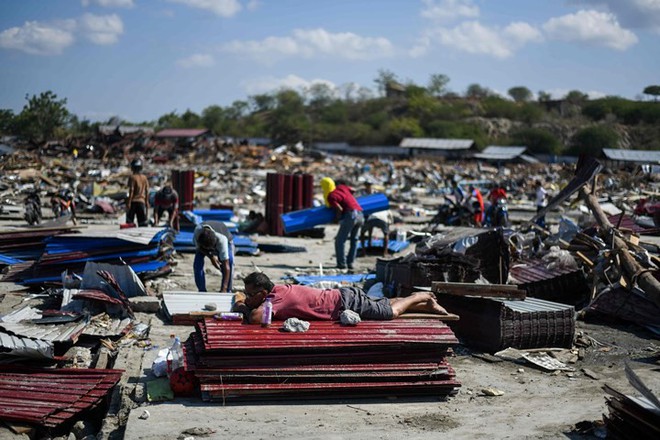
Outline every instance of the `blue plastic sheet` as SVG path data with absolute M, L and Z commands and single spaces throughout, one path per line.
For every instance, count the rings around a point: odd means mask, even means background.
M 311 276 L 304 275 L 294 276 L 293 279 L 299 284 L 308 285 L 323 281 L 329 281 L 339 283 L 359 283 L 371 279 L 375 279 L 376 275 L 374 274 L 342 274 L 338 275 L 322 275 Z
M 177 252 L 191 252 L 189 253 L 195 252 L 195 247 L 193 244 L 193 232 L 187 232 L 181 231 L 175 236 L 174 243 L 174 247 Z M 246 253 L 252 255 L 258 254 L 258 244 L 246 236 L 234 235 L 234 243 L 237 253 Z
M 388 244 L 388 250 L 394 253 L 399 252 L 405 249 L 410 245 L 409 241 L 390 240 Z M 371 239 L 371 248 L 382 248 L 384 244 L 384 239 Z M 361 241 L 358 241 L 358 249 L 362 249 L 362 245 Z
M 234 214 L 232 210 L 222 209 L 196 209 L 191 212 L 202 219 L 202 221 L 216 220 L 221 221 L 230 221 L 233 215 Z
M 335 220 L 335 211 L 327 207 L 323 206 L 286 213 L 281 215 L 284 227 L 286 233 L 292 233 L 308 229 L 318 225 L 330 223 Z M 365 215 L 389 209 L 389 201 L 385 195 L 379 193 L 357 198 L 358 202 L 362 208 Z
M 24 260 L 17 259 L 6 255 L 0 254 L 0 263 L 8 265 L 22 263 L 23 261 Z

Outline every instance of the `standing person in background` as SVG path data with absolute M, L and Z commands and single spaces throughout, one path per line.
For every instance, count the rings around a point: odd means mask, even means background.
M 327 199 L 329 206 L 334 209 L 336 213 L 336 217 L 339 221 L 339 229 L 335 241 L 335 247 L 337 266 L 338 269 L 353 269 L 353 264 L 356 257 L 358 236 L 361 227 L 364 222 L 363 210 L 353 195 L 353 189 L 341 180 L 335 182 L 336 188 L 328 194 Z M 345 242 L 350 239 L 350 245 L 348 254 L 345 254 Z
M 547 192 L 543 186 L 541 180 L 536 180 L 535 184 L 536 194 L 536 201 L 537 213 L 538 213 L 547 206 Z M 540 217 L 536 220 L 536 224 L 542 228 L 546 228 L 545 215 Z
M 178 210 L 179 200 L 178 193 L 168 184 L 167 184 L 155 194 L 154 201 L 154 225 L 158 226 L 160 220 L 166 211 L 168 214 L 168 226 L 178 232 L 179 230 L 179 225 Z
M 320 183 L 323 193 L 323 195 L 325 206 L 330 207 L 330 205 L 328 201 L 328 196 L 336 187 L 334 180 L 328 177 L 325 177 L 321 179 Z
M 469 185 L 469 193 L 466 202 L 469 208 L 473 213 L 474 217 L 474 222 L 476 227 L 481 227 L 483 223 L 485 213 L 484 206 L 484 202 L 483 197 L 479 189 L 473 185 Z
M 452 189 L 452 194 L 454 197 L 456 205 L 460 205 L 459 206 L 463 204 L 465 200 L 465 193 L 464 191 L 456 179 L 452 179 L 451 183 Z
M 199 292 L 207 292 L 206 286 L 204 268 L 205 257 L 208 257 L 213 265 L 220 271 L 222 276 L 220 292 L 231 292 L 234 267 L 234 249 L 233 236 L 229 231 L 226 225 L 220 221 L 207 221 L 197 226 L 194 231 L 193 240 L 196 250 L 193 266 L 194 278 Z
M 394 223 L 394 217 L 391 210 L 383 210 L 385 211 L 380 211 L 370 214 L 366 219 L 361 229 L 360 239 L 363 255 L 366 256 L 367 252 L 367 248 L 372 246 L 373 229 L 377 228 L 381 230 L 383 234 L 383 257 L 386 257 L 388 253 L 390 225 Z
M 131 163 L 132 174 L 129 178 L 128 183 L 128 188 L 129 194 L 126 203 L 127 208 L 126 219 L 126 223 L 133 223 L 135 217 L 137 217 L 138 226 L 143 227 L 148 225 L 148 198 L 149 186 L 147 178 L 142 172 L 142 160 L 138 159 L 134 159 Z

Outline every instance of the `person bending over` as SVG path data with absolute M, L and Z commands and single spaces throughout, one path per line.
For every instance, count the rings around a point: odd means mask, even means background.
M 234 304 L 233 311 L 241 312 L 248 317 L 250 323 L 260 323 L 263 311 L 263 303 L 266 298 L 270 298 L 273 309 L 273 320 L 283 321 L 289 318 L 296 318 L 306 320 L 339 320 L 340 315 L 345 309 L 358 313 L 363 320 L 390 320 L 398 317 L 405 312 L 413 312 L 446 315 L 447 311 L 437 303 L 435 296 L 429 292 L 415 292 L 411 296 L 398 298 L 370 298 L 362 289 L 354 287 L 342 287 L 338 289 L 319 289 L 301 285 L 275 285 L 263 272 L 253 272 L 244 279 L 245 287 L 245 300 Z

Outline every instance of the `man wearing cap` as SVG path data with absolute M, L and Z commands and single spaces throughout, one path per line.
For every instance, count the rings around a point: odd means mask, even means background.
M 206 286 L 204 268 L 205 258 L 208 257 L 213 265 L 221 272 L 222 278 L 220 292 L 231 292 L 232 288 L 232 281 L 234 266 L 234 249 L 233 236 L 229 231 L 226 225 L 220 221 L 207 221 L 197 226 L 194 231 L 193 242 L 196 248 L 196 252 L 193 265 L 194 276 L 196 285 L 200 292 L 207 292 Z
M 158 226 L 160 220 L 166 211 L 168 214 L 168 227 L 175 229 L 178 233 L 179 229 L 178 208 L 179 199 L 178 194 L 170 185 L 166 185 L 156 193 L 154 199 L 154 225 Z

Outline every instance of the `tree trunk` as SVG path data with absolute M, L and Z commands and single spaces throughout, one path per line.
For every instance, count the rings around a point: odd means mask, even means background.
M 595 196 L 589 194 L 584 187 L 580 189 L 580 195 L 592 212 L 597 222 L 603 230 L 603 238 L 606 243 L 611 242 L 615 253 L 620 256 L 621 266 L 631 280 L 636 278 L 637 284 L 656 305 L 660 306 L 660 283 L 651 272 L 647 271 L 630 255 L 628 246 L 624 240 L 614 233 L 615 229 L 602 210 Z

